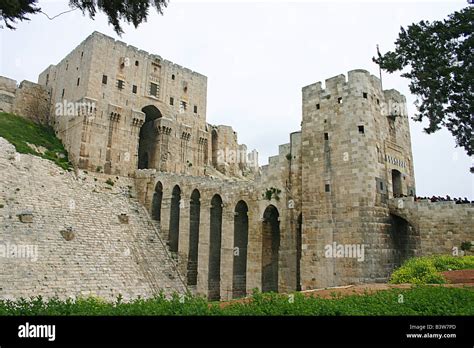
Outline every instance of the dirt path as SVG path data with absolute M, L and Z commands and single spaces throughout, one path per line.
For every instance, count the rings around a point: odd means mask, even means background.
M 466 283 L 474 283 L 474 269 L 470 269 L 468 270 L 461 270 L 442 272 L 442 274 L 449 282 L 453 284 Z
M 408 289 L 412 287 L 412 284 L 392 284 L 375 283 L 371 284 L 365 284 L 344 286 L 331 288 L 302 291 L 301 293 L 307 296 L 313 296 L 327 299 L 335 296 L 339 296 L 362 295 L 366 293 L 372 294 L 379 291 L 394 289 Z M 454 271 L 446 272 L 444 273 L 465 272 L 459 275 L 449 274 L 449 278 L 447 279 L 472 280 L 474 275 L 474 270 L 468 270 L 472 273 L 466 273 L 466 271 Z M 474 288 L 474 281 L 469 282 L 465 282 L 446 284 L 432 284 L 428 286 L 432 286 L 453 287 L 458 288 L 467 286 Z M 220 303 L 221 308 L 233 303 L 245 303 L 251 300 L 249 298 L 244 298 L 227 301 Z M 466 274 L 468 275 L 466 279 Z

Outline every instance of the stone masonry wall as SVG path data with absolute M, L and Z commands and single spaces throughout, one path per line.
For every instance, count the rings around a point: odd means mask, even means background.
M 0 76 L 0 112 L 8 112 L 45 124 L 49 124 L 50 110 L 50 95 L 49 90 L 41 85 L 28 81 L 22 81 L 18 87 L 16 85 L 16 81 L 11 79 Z
M 0 112 L 12 112 L 14 101 L 16 89 L 16 80 L 11 79 L 1 76 L 0 77 Z
M 120 294 L 126 299 L 139 296 L 149 297 L 162 290 L 169 294 L 174 291 L 183 292 L 185 288 L 170 256 L 158 237 L 155 225 L 150 220 L 147 213 L 139 203 L 129 198 L 129 186 L 133 187 L 133 182 L 126 178 L 118 178 L 81 172 L 78 177 L 72 173 L 64 171 L 51 162 L 34 156 L 17 154 L 12 146 L 0 137 L 0 298 L 15 298 L 41 295 L 47 297 L 57 296 L 61 298 L 94 295 L 109 299 L 114 298 Z M 28 245 L 37 248 L 34 259 L 22 257 L 13 247 L 24 247 Z M 109 177 L 116 183 L 113 187 L 104 183 Z
M 414 229 L 414 233 L 419 239 L 419 246 L 418 255 L 444 254 L 449 254 L 453 252 L 453 246 L 460 250 L 461 242 L 470 241 L 474 244 L 474 204 L 456 204 L 453 202 L 444 202 L 414 201 L 412 197 L 394 199 L 390 201 L 390 212 L 394 215 L 398 216 L 406 220 Z

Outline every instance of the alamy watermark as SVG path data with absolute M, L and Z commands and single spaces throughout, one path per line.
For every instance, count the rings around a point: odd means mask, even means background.
M 87 101 L 79 102 L 74 102 L 63 100 L 64 101 L 55 103 L 55 116 L 65 116 L 76 117 L 80 116 L 87 115 L 89 119 L 94 118 L 94 113 L 92 113 L 96 110 L 96 106 L 94 102 L 85 102 Z
M 6 243 L 0 242 L 0 259 L 4 258 L 19 259 L 26 259 L 31 261 L 36 262 L 38 258 L 38 246 L 31 244 L 16 244 Z
M 31 324 L 27 321 L 24 325 L 19 325 L 18 330 L 18 338 L 45 338 L 49 341 L 55 341 L 56 333 L 56 329 L 55 325 L 45 325 Z
M 390 99 L 387 102 L 382 104 L 381 107 L 381 113 L 386 116 L 398 117 L 405 116 L 407 115 L 406 110 L 406 103 L 402 101 L 397 101 Z
M 325 253 L 325 258 L 356 258 L 358 262 L 363 262 L 365 259 L 365 249 L 364 244 L 338 244 L 334 241 L 332 244 L 328 244 L 324 247 Z
M 255 151 L 249 153 L 245 150 L 237 150 L 230 148 L 218 149 L 216 158 L 217 164 L 247 164 L 253 167 L 258 167 L 258 156 Z

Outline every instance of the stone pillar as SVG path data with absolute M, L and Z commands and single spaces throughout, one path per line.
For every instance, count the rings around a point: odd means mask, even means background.
M 147 198 L 146 195 L 148 182 L 149 178 L 145 176 L 141 175 L 141 176 L 135 178 L 135 182 L 136 196 L 139 202 L 143 204 L 144 206 L 148 208 L 146 205 Z
M 220 288 L 221 300 L 230 300 L 232 297 L 233 269 L 233 255 L 234 233 L 234 212 L 233 205 L 228 203 L 223 203 L 222 224 L 221 256 L 221 266 L 220 270 L 221 286 Z
M 178 262 L 179 270 L 184 277 L 187 273 L 187 265 L 189 249 L 189 237 L 190 215 L 190 200 L 187 193 L 181 192 L 180 209 L 179 237 L 178 248 Z
M 154 191 L 154 184 L 155 180 L 151 177 L 146 184 L 144 188 L 144 200 L 143 204 L 148 211 L 151 217 L 152 211 L 152 206 Z
M 248 243 L 247 268 L 247 274 L 246 278 L 247 282 L 247 293 L 251 293 L 254 288 L 257 288 L 261 289 L 262 266 L 262 217 L 256 206 L 249 206 L 248 218 L 249 220 Z
M 162 201 L 161 215 L 160 232 L 161 236 L 165 243 L 168 243 L 169 239 L 169 230 L 171 206 L 171 191 L 165 191 L 164 189 Z
M 294 209 L 286 209 L 281 212 L 280 218 L 280 240 L 279 263 L 279 292 L 290 292 L 296 290 L 296 240 L 297 214 L 294 213 Z
M 203 195 L 204 199 L 201 199 L 200 219 L 200 223 L 198 255 L 198 265 L 197 288 L 197 293 L 203 295 L 207 296 L 208 292 L 208 278 L 209 256 L 210 225 L 210 199 Z

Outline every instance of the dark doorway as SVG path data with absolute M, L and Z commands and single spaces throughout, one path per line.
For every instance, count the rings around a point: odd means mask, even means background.
M 163 187 L 162 183 L 158 181 L 155 187 L 155 190 L 152 201 L 152 218 L 157 221 L 161 221 L 161 211 L 163 192 Z
M 391 228 L 390 230 L 392 245 L 394 252 L 394 266 L 399 267 L 403 262 L 409 258 L 416 256 L 416 251 L 419 246 L 420 242 L 420 238 L 415 229 L 410 223 L 401 217 L 391 214 L 390 213 L 391 224 Z
M 278 270 L 279 254 L 280 238 L 279 215 L 277 208 L 271 205 L 266 208 L 263 216 L 262 229 L 262 291 L 267 292 L 271 291 L 278 292 Z
M 218 135 L 216 130 L 212 130 L 211 148 L 212 152 L 212 164 L 214 168 L 217 168 L 218 166 Z
M 193 286 L 197 285 L 198 256 L 199 234 L 200 212 L 200 193 L 196 188 L 192 193 L 191 197 L 190 206 L 190 214 L 189 237 L 189 248 L 187 270 L 187 285 Z
M 141 110 L 145 113 L 145 121 L 140 130 L 139 138 L 138 157 L 138 169 L 142 169 L 151 168 L 154 166 L 153 159 L 156 151 L 158 139 L 156 132 L 154 130 L 154 121 L 157 119 L 163 117 L 159 109 L 153 105 L 148 105 Z
M 222 200 L 220 196 L 216 194 L 213 197 L 211 201 L 210 216 L 210 230 L 209 253 L 208 287 L 208 299 L 213 301 L 216 300 L 220 300 L 220 273 L 221 251 L 222 214 Z
M 393 193 L 393 197 L 401 197 L 402 193 L 402 176 L 399 170 L 392 170 L 392 179 Z
M 145 169 L 149 168 L 149 156 L 148 152 L 142 152 L 139 157 L 138 168 L 139 169 Z M 141 135 L 141 132 L 140 133 Z
M 300 213 L 298 217 L 296 229 L 296 289 L 297 291 L 301 291 L 301 268 L 302 246 L 302 214 Z
M 235 298 L 244 297 L 246 294 L 246 282 L 247 260 L 248 230 L 248 205 L 243 201 L 239 201 L 235 207 L 234 220 L 234 238 L 233 261 L 233 291 L 232 296 Z
M 171 252 L 178 253 L 179 229 L 180 210 L 181 190 L 177 184 L 173 189 L 172 193 L 170 211 L 169 237 L 169 247 Z

